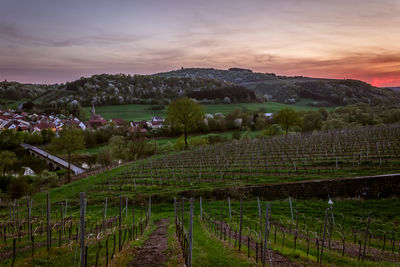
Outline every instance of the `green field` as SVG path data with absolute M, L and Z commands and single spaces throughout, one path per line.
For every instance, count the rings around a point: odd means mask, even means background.
M 23 103 L 26 100 L 22 99 L 20 100 L 16 100 L 4 99 L 0 98 L 0 109 L 15 109 L 17 108 L 19 104 Z
M 105 119 L 120 118 L 126 120 L 140 121 L 141 120 L 150 120 L 154 116 L 160 116 L 165 118 L 165 110 L 148 110 L 152 105 L 128 104 L 130 105 L 122 105 L 100 106 L 96 107 L 96 113 L 102 115 Z M 313 107 L 308 105 L 312 101 L 308 100 L 302 100 L 296 104 L 292 105 L 273 102 L 261 103 L 248 103 L 226 104 L 210 104 L 202 105 L 206 113 L 212 113 L 212 114 L 220 112 L 224 114 L 228 114 L 238 108 L 246 108 L 252 110 L 257 110 L 262 107 L 268 112 L 274 113 L 285 107 L 290 107 L 298 111 L 309 110 L 317 110 L 317 107 Z M 328 108 L 325 108 L 329 111 L 333 109 L 332 107 Z M 89 112 L 91 108 L 87 107 L 86 108 Z

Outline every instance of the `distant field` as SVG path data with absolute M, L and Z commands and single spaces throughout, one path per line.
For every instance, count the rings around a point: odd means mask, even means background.
M 5 99 L 0 98 L 0 106 L 1 110 L 3 108 L 7 109 L 8 108 L 17 108 L 17 106 L 21 103 L 25 101 L 23 100 L 17 100 L 19 101 L 15 100 Z
M 148 120 L 155 116 L 160 116 L 165 118 L 165 110 L 147 110 L 151 105 L 128 104 L 130 105 L 122 105 L 102 106 L 96 107 L 96 113 L 102 115 L 105 119 L 120 118 L 126 120 L 132 120 L 136 121 L 143 120 Z M 262 107 L 266 108 L 267 112 L 276 112 L 285 107 L 290 107 L 294 109 L 299 111 L 306 110 L 315 110 L 319 108 L 308 106 L 308 104 L 312 101 L 308 100 L 303 100 L 298 103 L 294 105 L 285 104 L 273 102 L 263 103 L 249 103 L 227 104 L 210 104 L 202 105 L 204 108 L 206 113 L 215 113 L 220 112 L 224 114 L 227 114 L 238 108 L 245 108 L 253 110 L 257 110 Z M 328 111 L 333 109 L 331 106 L 330 108 L 326 108 Z M 90 108 L 85 108 L 90 111 Z

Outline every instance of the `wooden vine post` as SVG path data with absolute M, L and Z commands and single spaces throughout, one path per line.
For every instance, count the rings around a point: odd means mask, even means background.
M 119 241 L 118 245 L 120 245 L 118 246 L 120 252 L 122 248 L 122 242 L 121 244 L 122 240 L 122 195 L 120 195 L 120 199 L 119 212 L 119 238 L 118 242 Z
M 27 200 L 27 207 L 28 215 L 27 213 L 28 219 L 27 217 L 28 227 L 28 237 L 30 241 L 32 234 L 31 217 L 31 210 L 30 197 L 28 197 Z
M 151 214 L 151 196 L 149 196 L 149 201 L 148 216 L 148 220 L 150 220 Z
M 84 192 L 80 192 L 80 249 L 81 249 L 80 253 L 81 265 L 82 267 L 86 267 L 85 246 L 85 194 Z
M 223 218 L 223 200 L 221 200 L 221 210 L 220 225 L 220 240 L 222 240 L 222 230 L 223 226 L 222 228 Z
M 190 212 L 189 231 L 188 250 L 189 248 L 188 255 L 188 267 L 192 267 L 192 258 L 193 240 L 193 198 L 191 198 L 190 201 Z
M 243 200 L 241 200 L 240 207 L 240 218 L 239 233 L 239 242 L 238 247 L 240 253 L 241 250 L 241 245 L 242 229 L 242 223 L 243 207 Z
M 291 214 L 292 224 L 294 224 L 294 218 L 293 211 L 292 200 L 290 196 L 289 198 L 290 208 Z
M 135 210 L 134 201 L 132 201 L 132 242 L 135 238 Z
M 322 265 L 323 255 L 325 242 L 326 232 L 326 226 L 328 218 L 328 214 L 329 208 L 327 208 L 325 213 L 324 226 L 323 235 L 321 250 L 319 265 L 320 266 Z
M 174 197 L 174 213 L 175 225 L 177 222 L 177 206 L 176 197 Z
M 182 197 L 182 201 L 181 212 L 181 234 L 183 237 L 184 229 L 184 197 Z
M 269 217 L 268 204 L 266 204 L 266 209 L 265 226 L 264 238 L 263 255 L 262 257 L 263 267 L 265 267 L 266 261 L 267 241 L 268 243 L 268 229 Z
M 230 220 L 232 220 L 231 209 L 230 197 L 228 197 L 228 201 L 229 215 Z
M 259 230 L 261 235 L 262 229 L 261 231 L 262 227 L 262 215 L 261 206 L 260 199 L 261 198 L 257 197 L 258 208 L 259 218 Z
M 366 251 L 366 247 L 369 234 L 369 229 L 371 213 L 370 215 L 369 213 L 368 218 L 366 229 L 364 243 L 362 258 L 362 262 L 364 262 L 365 255 Z
M 48 251 L 51 247 L 51 219 L 50 202 L 50 194 L 48 191 L 46 195 L 47 209 L 47 249 Z
M 200 219 L 202 220 L 203 211 L 202 208 L 202 197 L 200 197 Z

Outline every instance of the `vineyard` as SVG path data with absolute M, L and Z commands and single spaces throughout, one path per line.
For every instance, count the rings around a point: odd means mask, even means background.
M 217 188 L 238 188 L 251 185 L 280 184 L 294 181 L 319 180 L 398 172 L 400 164 L 400 125 L 367 127 L 303 135 L 283 136 L 260 139 L 248 139 L 198 148 L 188 151 L 156 156 L 103 172 L 28 198 L 16 200 L 0 200 L 0 266 L 142 266 L 150 263 L 140 259 L 153 254 L 160 255 L 157 264 L 168 266 L 266 266 L 350 266 L 397 266 L 400 262 L 400 200 L 396 197 L 363 200 L 361 195 L 357 199 L 339 198 L 333 192 L 322 200 L 316 199 L 303 200 L 288 198 L 273 201 L 264 196 L 247 195 L 224 198 L 198 196 Z M 167 252 L 158 251 L 154 242 L 163 246 Z M 182 197 L 182 193 L 191 194 L 190 198 Z
M 344 177 L 389 173 L 398 171 L 400 164 L 400 126 L 391 126 L 389 127 L 368 127 L 315 134 L 259 139 L 251 139 L 208 146 L 182 153 L 160 157 L 136 163 L 114 175 L 112 179 L 106 176 L 96 182 L 90 189 L 97 193 L 105 193 L 117 191 L 127 193 L 164 194 L 168 192 L 173 193 L 180 190 L 225 187 L 296 181 L 325 178 Z
M 88 264 L 98 266 L 106 266 L 114 258 L 116 253 L 121 250 L 125 243 L 129 243 L 138 240 L 142 237 L 150 219 L 151 209 L 151 198 L 146 206 L 129 203 L 127 198 L 121 196 L 115 199 L 106 198 L 102 207 L 92 204 L 82 191 L 78 203 L 67 201 L 51 202 L 50 193 L 46 194 L 46 201 L 38 202 L 28 198 L 24 201 L 15 201 L 2 206 L 2 214 L 0 227 L 2 243 L 0 253 L 2 264 L 15 266 L 16 258 L 31 256 L 30 261 L 23 264 L 36 265 L 46 265 L 46 260 L 42 258 L 43 254 L 50 251 L 52 247 L 57 248 L 64 266 L 87 266 Z

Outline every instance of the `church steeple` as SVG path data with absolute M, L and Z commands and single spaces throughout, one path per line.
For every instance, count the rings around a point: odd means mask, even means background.
M 93 103 L 92 106 L 91 117 L 94 118 L 95 116 L 95 108 Z

